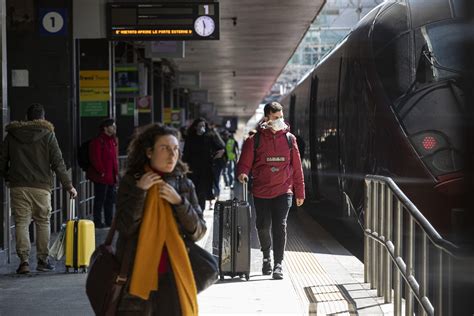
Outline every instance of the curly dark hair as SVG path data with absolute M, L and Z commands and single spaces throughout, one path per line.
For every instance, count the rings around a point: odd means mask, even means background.
M 126 173 L 134 175 L 139 174 L 143 174 L 145 165 L 149 164 L 149 159 L 146 154 L 146 150 L 153 147 L 158 138 L 162 136 L 170 135 L 175 136 L 178 140 L 181 138 L 177 129 L 158 123 L 153 123 L 139 128 L 133 136 L 127 150 L 128 155 L 127 160 L 127 166 Z M 189 169 L 187 165 L 181 161 L 181 153 L 174 170 L 184 174 L 188 173 Z

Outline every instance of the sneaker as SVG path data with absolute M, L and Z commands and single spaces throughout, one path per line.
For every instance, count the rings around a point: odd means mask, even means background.
M 54 271 L 55 269 L 54 265 L 51 264 L 49 260 L 44 261 L 42 260 L 38 260 L 37 266 L 36 270 L 39 271 L 45 272 Z
M 271 260 L 267 258 L 265 258 L 263 259 L 262 270 L 262 274 L 265 275 L 270 275 L 272 273 L 272 269 Z
M 26 261 L 21 263 L 16 271 L 17 274 L 26 274 L 30 272 L 29 265 L 30 264 Z
M 277 280 L 283 279 L 282 265 L 280 264 L 275 264 L 275 266 L 273 272 L 273 276 L 272 274 L 273 279 L 279 279 Z

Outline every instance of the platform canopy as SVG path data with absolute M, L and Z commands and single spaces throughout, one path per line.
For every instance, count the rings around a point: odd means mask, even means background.
M 220 0 L 220 41 L 186 41 L 186 57 L 182 59 L 175 59 L 178 66 L 179 71 L 199 71 L 201 75 L 201 89 L 208 90 L 208 99 L 215 104 L 218 115 L 237 115 L 241 117 L 248 117 L 252 115 L 258 105 L 269 91 L 278 76 L 290 58 L 305 33 L 325 2 L 324 0 Z

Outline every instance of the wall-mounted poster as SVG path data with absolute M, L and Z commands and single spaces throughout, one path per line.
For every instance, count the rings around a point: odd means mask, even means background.
M 120 96 L 127 95 L 131 95 L 136 96 L 139 92 L 139 69 L 138 64 L 122 64 L 115 67 L 115 89 L 116 93 L 122 95 Z

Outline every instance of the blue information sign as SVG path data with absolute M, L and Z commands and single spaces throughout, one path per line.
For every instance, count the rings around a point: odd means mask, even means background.
M 40 8 L 39 11 L 40 35 L 43 36 L 66 35 L 67 31 L 67 10 L 63 8 Z

